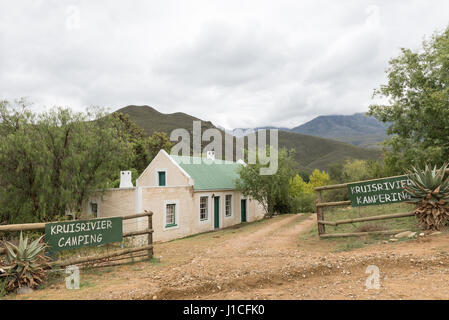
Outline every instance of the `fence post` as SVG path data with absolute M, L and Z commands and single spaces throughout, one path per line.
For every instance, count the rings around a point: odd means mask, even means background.
M 145 210 L 146 213 L 148 213 L 148 231 L 149 229 L 148 238 L 148 245 L 152 245 L 153 243 L 153 235 L 152 228 L 153 230 L 152 224 L 152 220 L 153 212 L 151 211 L 149 212 Z M 153 258 L 153 247 L 151 247 L 148 251 L 148 258 L 151 259 Z
M 322 207 L 316 206 L 317 221 L 318 235 L 320 236 L 323 234 L 325 234 L 325 225 L 318 222 L 320 221 L 324 221 L 324 208 Z M 316 204 L 321 203 L 322 201 L 322 197 L 321 190 L 315 192 L 317 192 L 317 199 Z

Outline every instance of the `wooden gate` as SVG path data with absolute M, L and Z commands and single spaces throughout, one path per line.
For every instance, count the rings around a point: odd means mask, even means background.
M 318 234 L 320 238 L 343 237 L 361 236 L 373 234 L 395 234 L 406 230 L 403 229 L 378 231 L 355 232 L 349 233 L 326 233 L 326 225 L 337 226 L 343 224 L 347 224 L 361 222 L 380 220 L 393 219 L 411 216 L 414 216 L 413 212 L 409 212 L 389 214 L 357 218 L 332 221 L 327 221 L 325 218 L 325 208 L 344 206 L 352 205 L 350 200 L 345 201 L 327 202 L 322 201 L 323 196 L 322 192 L 327 190 L 348 189 L 349 184 L 375 182 L 387 179 L 397 179 L 404 176 L 396 176 L 387 178 L 368 180 L 351 183 L 347 183 L 323 186 L 314 188 L 317 194 L 316 207 Z
M 148 242 L 146 245 L 116 250 L 102 254 L 98 254 L 89 256 L 79 257 L 71 259 L 55 261 L 51 261 L 51 266 L 55 266 L 64 267 L 70 265 L 75 265 L 96 262 L 107 262 L 128 259 L 133 259 L 137 257 L 145 257 L 151 259 L 153 256 L 153 235 L 152 218 L 153 214 L 150 210 L 142 213 L 119 217 L 126 220 L 148 217 L 148 224 L 146 229 L 142 230 L 134 231 L 123 233 L 123 238 L 128 237 L 132 237 L 140 235 L 148 235 Z M 44 231 L 47 223 L 31 223 L 29 224 L 0 225 L 0 233 L 5 232 L 34 231 Z M 5 249 L 0 247 L 0 255 L 5 254 Z M 146 253 L 133 256 L 134 253 L 138 253 L 146 251 Z M 92 219 L 88 221 L 94 221 L 97 219 Z

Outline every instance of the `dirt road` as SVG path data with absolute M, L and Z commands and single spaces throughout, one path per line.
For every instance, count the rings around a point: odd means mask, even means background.
M 315 223 L 314 216 L 286 215 L 267 220 L 156 245 L 155 256 L 160 257 L 160 263 L 143 262 L 82 273 L 82 290 L 66 290 L 62 281 L 28 295 L 18 296 L 14 298 L 35 299 L 407 299 L 449 299 L 449 233 L 404 242 L 372 245 L 347 252 L 335 252 L 331 242 L 315 239 L 308 241 L 301 240 L 301 234 L 308 231 Z M 380 289 L 366 289 L 365 282 L 368 276 L 365 272 L 368 265 L 378 266 L 380 273 Z

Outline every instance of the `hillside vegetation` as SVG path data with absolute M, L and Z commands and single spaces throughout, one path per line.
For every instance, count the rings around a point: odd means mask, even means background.
M 209 121 L 205 121 L 181 112 L 169 114 L 164 114 L 149 106 L 139 106 L 131 105 L 115 111 L 130 115 L 131 119 L 149 135 L 153 134 L 155 132 L 165 132 L 168 134 L 173 130 L 177 128 L 182 128 L 187 129 L 190 133 L 192 130 L 192 121 L 202 121 L 202 130 L 216 127 Z
M 353 115 L 333 115 L 319 116 L 308 122 L 297 127 L 291 129 L 292 132 L 321 137 L 334 139 L 340 141 L 347 142 L 357 146 L 366 147 L 374 147 L 378 146 L 378 143 L 383 141 L 387 138 L 386 131 L 388 125 L 383 123 L 372 117 L 367 116 L 362 113 L 357 113 Z
M 380 150 L 363 148 L 339 141 L 291 132 L 279 131 L 279 147 L 283 147 L 296 150 L 295 160 L 298 162 L 298 169 L 310 172 L 316 168 L 326 171 L 329 165 L 340 160 L 351 159 L 378 159 L 381 154 Z M 151 107 L 147 106 L 129 106 L 115 111 L 128 114 L 133 121 L 142 128 L 149 135 L 156 131 L 166 132 L 168 135 L 173 130 L 177 128 L 183 128 L 192 133 L 192 121 L 199 119 L 184 113 L 163 114 Z M 202 131 L 208 128 L 217 128 L 209 121 L 202 121 Z
M 279 145 L 288 149 L 294 148 L 297 151 L 295 157 L 299 164 L 307 171 L 311 171 L 316 168 L 323 170 L 327 170 L 329 165 L 338 161 L 348 159 L 359 159 L 364 160 L 375 159 L 379 159 L 381 155 L 381 151 L 376 149 L 372 149 L 357 147 L 343 142 L 317 137 L 290 132 L 279 131 Z

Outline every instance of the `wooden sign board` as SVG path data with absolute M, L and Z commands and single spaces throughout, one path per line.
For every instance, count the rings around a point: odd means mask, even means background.
M 121 242 L 123 238 L 123 221 L 121 217 L 115 217 L 113 218 L 107 218 L 87 220 L 78 220 L 63 222 L 51 223 L 45 224 L 45 240 L 49 246 L 49 251 L 54 252 L 64 250 L 90 246 L 96 246 L 109 243 Z
M 404 186 L 413 184 L 406 176 L 400 176 L 398 177 L 381 179 L 365 182 L 354 183 L 348 184 L 348 192 L 349 198 L 353 207 L 375 205 L 388 204 L 410 200 L 410 195 L 404 191 Z

